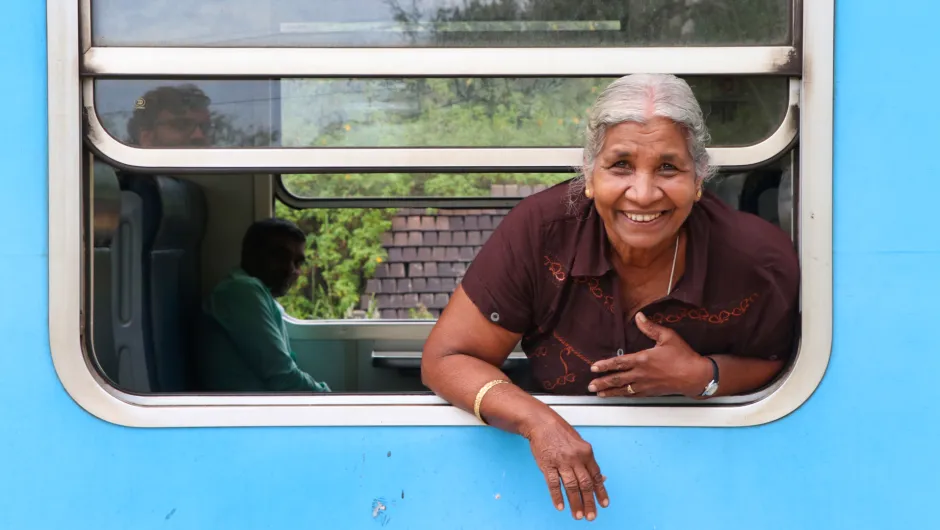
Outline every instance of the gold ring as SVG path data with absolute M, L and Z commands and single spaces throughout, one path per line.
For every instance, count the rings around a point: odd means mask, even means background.
M 634 394 L 635 392 L 633 388 L 632 389 L 632 384 L 628 384 L 626 387 L 627 392 L 630 394 Z

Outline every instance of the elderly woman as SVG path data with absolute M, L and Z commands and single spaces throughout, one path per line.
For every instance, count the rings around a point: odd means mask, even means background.
M 630 75 L 613 82 L 599 97 L 589 115 L 581 176 L 520 201 L 478 254 L 424 346 L 422 373 L 425 384 L 444 399 L 475 414 L 481 421 L 527 438 L 558 510 L 564 509 L 562 486 L 576 519 L 596 517 L 595 498 L 603 507 L 609 503 L 601 472 L 589 445 L 552 409 L 509 381 L 499 368 L 521 338 L 535 378 L 547 392 L 607 396 L 653 396 L 680 395 L 695 398 L 747 393 L 770 383 L 791 353 L 798 308 L 799 266 L 792 242 L 782 230 L 755 216 L 734 210 L 702 188 L 712 172 L 705 146 L 708 136 L 701 110 L 687 83 L 671 75 Z

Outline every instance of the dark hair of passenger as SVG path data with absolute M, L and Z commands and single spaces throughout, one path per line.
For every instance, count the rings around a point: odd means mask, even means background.
M 270 249 L 273 241 L 280 237 L 302 243 L 306 242 L 306 237 L 303 231 L 292 222 L 284 219 L 272 218 L 257 221 L 250 226 L 243 237 L 241 253 L 241 267 L 251 274 L 252 264 Z

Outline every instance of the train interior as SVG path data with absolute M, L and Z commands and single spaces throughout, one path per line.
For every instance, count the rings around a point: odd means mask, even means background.
M 86 280 L 90 285 L 88 345 L 100 373 L 116 387 L 131 394 L 200 393 L 193 375 L 193 338 L 203 296 L 238 262 L 242 235 L 254 220 L 275 215 L 277 177 L 273 175 L 227 174 L 168 175 L 127 173 L 96 159 L 89 166 L 86 189 L 89 194 L 90 215 L 88 232 L 92 234 Z M 382 301 L 372 319 L 388 325 L 388 335 L 358 337 L 355 330 L 331 333 L 330 327 L 350 329 L 348 321 L 315 321 L 286 317 L 299 368 L 328 383 L 335 393 L 427 393 L 421 382 L 419 368 L 422 341 L 395 333 L 394 324 L 407 324 L 393 302 L 422 300 L 421 294 L 381 294 L 387 278 L 362 278 L 363 292 L 370 284 Z M 794 236 L 794 178 L 791 170 L 795 148 L 769 164 L 747 171 L 718 174 L 707 186 L 730 205 L 770 220 Z M 442 278 L 407 279 L 409 285 L 437 285 L 438 293 L 425 297 L 438 312 L 459 276 L 452 271 Z M 509 376 L 529 389 L 525 355 L 517 348 L 504 367 Z M 397 248 L 394 233 L 382 237 L 392 269 L 400 252 L 408 253 L 407 241 L 401 238 L 402 248 Z M 445 236 L 444 230 L 433 230 L 437 239 L 464 239 L 457 231 Z M 471 253 L 480 247 L 464 246 Z

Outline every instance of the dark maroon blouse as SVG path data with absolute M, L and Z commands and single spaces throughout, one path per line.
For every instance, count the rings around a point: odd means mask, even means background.
M 460 285 L 486 318 L 506 329 L 523 335 L 522 346 L 528 357 L 535 380 L 545 391 L 562 394 L 588 394 L 587 385 L 596 376 L 589 371 L 592 362 L 653 347 L 653 341 L 642 334 L 621 306 L 617 275 L 608 258 L 611 251 L 604 224 L 591 201 L 582 197 L 573 209 L 567 206 L 567 181 L 522 200 L 503 220 L 471 264 Z M 798 319 L 799 262 L 792 241 L 782 230 L 757 216 L 732 209 L 708 191 L 694 207 L 687 221 L 688 233 L 685 272 L 670 295 L 640 309 L 653 321 L 675 330 L 697 352 L 704 355 L 721 353 L 770 359 L 786 359 L 792 354 Z

